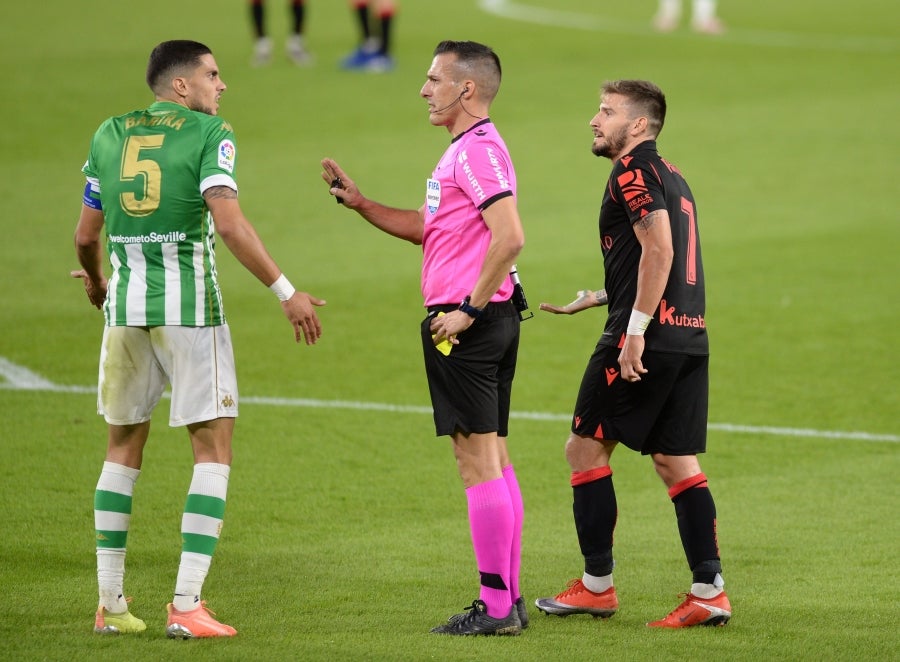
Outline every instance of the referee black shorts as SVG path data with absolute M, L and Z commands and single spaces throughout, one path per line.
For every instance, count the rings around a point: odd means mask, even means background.
M 571 431 L 580 436 L 621 442 L 630 448 L 645 455 L 656 453 L 679 456 L 703 453 L 706 449 L 708 406 L 708 357 L 645 350 L 641 361 L 648 371 L 639 382 L 627 382 L 621 378 L 618 360 L 620 348 L 598 344 L 589 361 L 583 377 L 575 407 Z
M 441 305 L 428 307 L 428 314 L 421 324 L 421 334 L 426 372 L 432 404 L 437 436 L 451 435 L 461 430 L 464 434 L 497 432 L 500 437 L 508 437 L 508 424 L 512 381 L 515 373 L 520 330 L 520 320 L 512 302 L 488 303 L 483 314 L 468 329 L 458 335 L 459 345 L 454 345 L 447 356 L 434 346 L 429 325 L 436 314 L 458 309 L 458 305 Z

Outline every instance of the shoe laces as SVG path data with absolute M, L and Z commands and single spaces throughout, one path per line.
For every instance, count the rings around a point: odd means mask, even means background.
M 214 611 L 210 609 L 207 605 L 207 603 L 205 600 L 201 600 L 200 605 L 200 607 L 212 616 L 216 615 Z
M 476 619 L 479 613 L 479 608 L 478 608 L 480 600 L 478 599 L 473 600 L 472 604 L 464 608 L 466 613 L 461 613 L 454 616 L 449 620 L 449 624 L 456 626 L 468 623 Z
M 463 616 L 463 620 L 468 621 L 476 618 L 479 613 L 479 604 L 480 600 L 476 599 L 477 600 L 473 600 L 472 604 L 464 608 L 468 613 Z
M 679 593 L 678 597 L 684 599 L 679 606 L 674 609 L 668 616 L 674 616 L 680 612 L 687 610 L 692 604 L 692 600 L 693 596 L 689 593 Z
M 583 584 L 580 579 L 576 578 L 569 581 L 565 590 L 556 596 L 556 599 L 563 598 L 583 592 L 588 590 Z

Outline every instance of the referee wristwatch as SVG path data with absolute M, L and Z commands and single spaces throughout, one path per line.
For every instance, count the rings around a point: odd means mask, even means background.
M 485 309 L 475 307 L 470 304 L 471 296 L 468 294 L 460 304 L 458 309 L 474 319 L 479 319 L 482 315 Z

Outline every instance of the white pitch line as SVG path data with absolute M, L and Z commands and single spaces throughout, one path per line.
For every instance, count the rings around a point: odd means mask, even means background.
M 699 37 L 688 31 L 660 35 L 660 38 L 701 38 L 722 42 L 756 46 L 868 53 L 892 53 L 900 50 L 900 40 L 888 38 L 853 35 L 804 34 L 777 31 L 730 28 L 725 34 L 713 37 L 707 36 Z M 535 24 L 589 31 L 644 36 L 655 34 L 650 25 L 650 19 L 643 23 L 608 18 L 594 14 L 556 10 L 509 0 L 479 0 L 479 7 L 487 13 L 506 18 Z
M 340 409 L 426 415 L 431 415 L 432 407 L 360 401 L 330 400 L 255 396 L 241 396 L 241 403 L 295 408 Z M 726 423 L 708 423 L 708 429 L 723 432 L 775 436 L 900 443 L 900 435 L 870 433 L 859 431 L 840 431 L 741 425 Z M 19 365 L 15 364 L 0 355 L 0 376 L 6 380 L 0 383 L 0 390 L 22 390 L 51 392 L 96 393 L 96 386 L 68 386 L 56 384 Z M 557 414 L 545 412 L 514 412 L 509 415 L 514 419 L 567 422 L 571 420 L 571 414 Z

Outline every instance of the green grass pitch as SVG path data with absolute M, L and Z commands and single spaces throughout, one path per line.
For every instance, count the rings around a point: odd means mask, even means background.
M 894 660 L 900 658 L 900 528 L 898 524 L 900 227 L 893 199 L 900 174 L 900 6 L 893 0 L 721 1 L 719 14 L 731 29 L 719 38 L 651 32 L 655 0 L 608 4 L 581 0 L 401 0 L 395 33 L 397 68 L 388 75 L 352 74 L 336 65 L 355 43 L 355 28 L 344 0 L 308 0 L 307 41 L 317 63 L 300 70 L 282 55 L 288 20 L 285 3 L 267 3 L 277 56 L 268 68 L 252 69 L 249 11 L 245 2 L 47 2 L 7 3 L 0 27 L 3 97 L 0 107 L 0 502 L 0 658 L 12 660 L 583 660 Z M 319 176 L 321 157 L 336 158 L 368 195 L 395 206 L 416 207 L 449 135 L 430 126 L 419 94 L 435 43 L 445 38 L 482 40 L 499 51 L 505 80 L 491 112 L 515 159 L 527 244 L 518 264 L 530 303 L 568 301 L 577 290 L 603 283 L 595 220 L 610 164 L 591 155 L 589 126 L 604 79 L 650 77 L 666 90 L 670 109 L 659 147 L 686 175 L 697 197 L 707 279 L 712 358 L 709 454 L 701 458 L 718 505 L 720 545 L 734 617 L 726 628 L 657 632 L 643 625 L 673 608 L 689 583 L 671 505 L 648 460 L 620 450 L 613 463 L 619 502 L 616 581 L 623 607 L 612 620 L 544 617 L 531 608 L 532 626 L 519 638 L 440 639 L 427 630 L 473 600 L 478 588 L 463 495 L 447 439 L 434 438 L 418 342 L 420 250 L 379 233 L 333 202 Z M 105 424 L 95 413 L 96 362 L 103 321 L 67 272 L 76 265 L 72 244 L 90 135 L 104 118 L 151 102 L 142 75 L 151 46 L 170 38 L 194 38 L 211 45 L 228 85 L 219 110 L 238 132 L 242 205 L 294 285 L 327 299 L 320 345 L 296 347 L 275 299 L 220 246 L 220 268 L 243 396 L 224 532 L 204 591 L 212 609 L 240 632 L 232 641 L 173 642 L 162 635 L 180 550 L 179 523 L 191 471 L 186 432 L 167 428 L 166 403 L 158 410 L 135 500 L 126 587 L 148 632 L 109 640 L 90 632 L 96 601 L 92 498 L 105 447 Z M 526 503 L 522 584 L 527 600 L 557 592 L 581 570 L 562 445 L 581 372 L 605 319 L 598 309 L 569 319 L 540 314 L 524 325 L 510 440 Z

